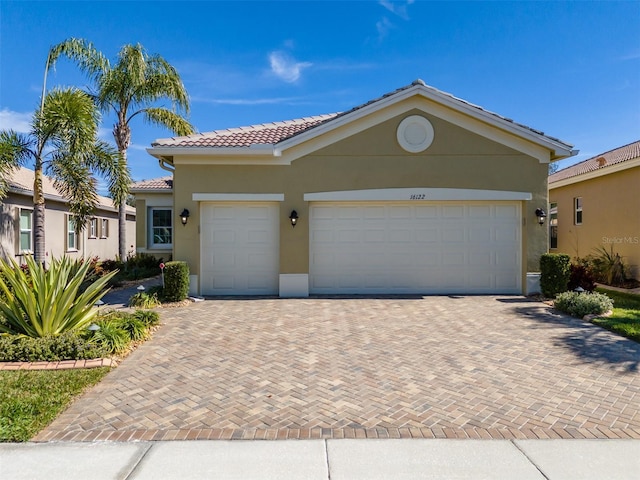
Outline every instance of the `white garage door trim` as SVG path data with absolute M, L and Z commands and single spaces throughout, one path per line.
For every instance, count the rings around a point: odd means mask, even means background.
M 279 271 L 279 204 L 275 202 L 228 201 L 224 202 L 201 202 L 200 207 L 200 294 L 205 295 L 274 295 L 278 293 Z
M 474 189 L 432 188 L 391 188 L 389 189 L 373 189 L 308 193 L 304 195 L 304 200 L 309 202 L 326 201 L 414 201 L 418 200 L 429 201 L 527 201 L 532 199 L 532 192 L 502 191 Z
M 475 294 L 520 294 L 522 281 L 522 220 L 521 203 L 516 201 L 444 201 L 436 202 L 315 202 L 310 204 L 310 294 L 388 294 L 392 293 L 439 294 L 460 293 Z

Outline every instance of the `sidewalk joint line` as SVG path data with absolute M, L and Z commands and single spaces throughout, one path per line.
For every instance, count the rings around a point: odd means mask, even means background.
M 154 443 L 152 442 L 148 442 L 147 447 L 128 473 L 122 478 L 125 480 L 129 480 L 135 474 L 143 460 L 145 459 L 147 455 L 154 445 Z
M 329 459 L 328 446 L 328 440 L 324 438 L 325 453 L 325 457 L 327 468 L 327 480 L 331 480 L 330 463 Z
M 541 474 L 546 480 L 549 480 L 549 478 L 543 471 L 527 454 L 516 442 L 517 439 L 511 439 L 510 441 L 525 457 Z

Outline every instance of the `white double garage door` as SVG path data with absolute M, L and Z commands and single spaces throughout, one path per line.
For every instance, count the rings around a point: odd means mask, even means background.
M 309 294 L 436 294 L 459 293 L 521 293 L 522 261 L 522 226 L 520 202 L 468 202 L 445 201 L 441 202 L 311 202 L 308 221 L 309 235 Z M 279 293 L 280 238 L 280 209 L 278 203 L 202 203 L 201 208 L 201 293 L 207 295 L 273 295 Z

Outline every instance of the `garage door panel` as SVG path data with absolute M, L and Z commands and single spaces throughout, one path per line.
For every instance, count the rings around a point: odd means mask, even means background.
M 518 203 L 467 202 L 409 203 L 402 205 L 381 202 L 373 204 L 310 204 L 310 293 L 520 293 L 521 259 L 521 231 L 520 208 Z M 344 221 L 341 212 L 344 208 L 354 220 Z
M 276 294 L 278 290 L 279 260 L 279 229 L 278 218 L 279 208 L 277 204 L 224 203 L 223 204 L 205 203 L 201 205 L 202 230 L 201 259 L 201 293 L 205 295 L 261 295 Z

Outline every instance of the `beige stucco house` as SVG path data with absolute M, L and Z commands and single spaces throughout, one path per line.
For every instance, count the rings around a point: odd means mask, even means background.
M 97 256 L 102 259 L 114 259 L 118 253 L 118 213 L 110 198 L 98 197 L 99 207 L 85 229 L 79 235 L 74 232 L 66 202 L 61 193 L 57 191 L 51 178 L 44 176 L 43 183 L 45 198 L 45 250 L 48 258 L 58 258 L 65 255 L 75 259 L 91 258 Z M 21 263 L 24 255 L 32 253 L 33 247 L 33 193 L 34 171 L 26 168 L 19 168 L 9 181 L 9 195 L 0 202 L 0 255 L 6 259 L 12 258 Z M 127 240 L 130 245 L 135 245 L 136 226 L 135 210 L 132 206 L 127 209 Z
M 601 154 L 559 171 L 549 176 L 549 202 L 550 251 L 568 254 L 572 257 L 584 257 L 593 253 L 595 248 L 602 247 L 620 254 L 629 266 L 633 276 L 640 280 L 640 195 L 638 191 L 640 187 L 640 140 Z
M 547 163 L 573 155 L 571 145 L 430 87 L 419 81 L 342 113 L 157 140 L 148 151 L 173 173 L 171 226 L 173 259 L 189 262 L 193 292 L 205 295 L 260 295 L 305 296 L 312 294 L 399 294 L 488 293 L 519 294 L 534 290 L 540 255 L 547 251 L 547 228 L 538 224 L 535 210 L 547 207 Z M 147 200 L 137 195 L 138 219 L 146 224 L 138 232 L 149 231 Z M 184 226 L 178 216 L 186 210 L 190 213 Z
M 173 200 L 173 180 L 171 176 L 135 182 L 129 192 L 135 196 L 136 202 L 137 221 L 136 230 L 136 252 L 150 254 L 167 261 L 172 258 L 173 250 L 174 215 Z

